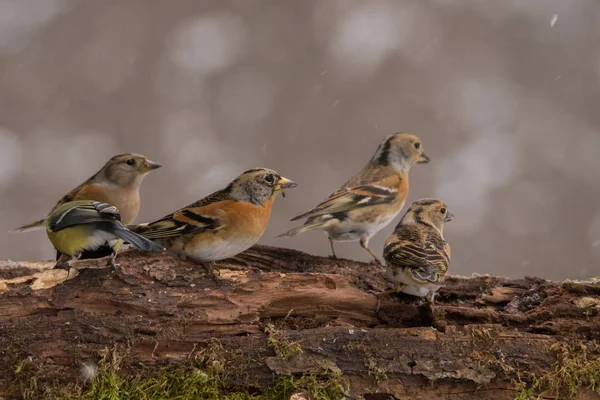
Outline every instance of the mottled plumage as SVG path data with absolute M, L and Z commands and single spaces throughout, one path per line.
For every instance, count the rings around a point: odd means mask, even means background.
M 49 239 L 61 255 L 55 267 L 70 269 L 69 260 L 79 258 L 85 251 L 93 251 L 103 247 L 111 248 L 109 264 L 115 269 L 114 260 L 118 247 L 123 240 L 129 242 L 133 247 L 147 251 L 160 251 L 164 249 L 151 241 L 132 232 L 125 228 L 120 221 L 121 217 L 116 207 L 105 203 L 84 200 L 69 202 L 58 206 L 46 219 L 46 229 Z
M 443 234 L 444 223 L 452 220 L 453 216 L 444 203 L 436 199 L 423 199 L 413 203 L 384 245 L 384 256 L 389 279 L 399 285 L 392 291 L 400 291 L 420 297 L 426 297 L 433 303 L 434 294 L 442 285 L 450 263 L 450 246 L 445 240 Z
M 420 140 L 415 136 L 404 133 L 396 133 L 385 138 L 367 165 L 358 173 L 352 177 L 338 190 L 333 193 L 324 201 L 311 210 L 292 219 L 292 221 L 304 218 L 308 218 L 303 225 L 290 230 L 278 237 L 288 237 L 311 230 L 320 229 L 327 232 L 330 242 L 333 255 L 335 257 L 333 241 L 350 241 L 359 240 L 362 247 L 366 249 L 376 262 L 381 263 L 379 259 L 368 246 L 369 239 L 394 219 L 401 210 L 407 198 L 409 189 L 408 172 L 415 163 L 426 163 L 431 161 L 425 154 Z
M 257 168 L 246 171 L 224 188 L 192 204 L 153 222 L 129 227 L 134 231 L 163 246 L 168 250 L 199 261 L 216 261 L 231 257 L 249 248 L 259 240 L 267 226 L 270 217 L 272 204 L 277 194 L 284 189 L 296 187 L 295 183 L 272 170 L 264 168 Z

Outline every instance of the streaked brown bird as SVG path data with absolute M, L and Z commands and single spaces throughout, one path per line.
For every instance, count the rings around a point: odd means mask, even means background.
M 275 197 L 285 189 L 297 186 L 294 182 L 281 176 L 273 170 L 265 168 L 255 168 L 244 172 L 225 187 L 190 205 L 151 223 L 129 226 L 131 230 L 161 245 L 169 251 L 203 262 L 212 262 L 232 257 L 246 250 L 256 243 L 264 233 L 270 218 L 271 210 Z
M 430 305 L 433 306 L 435 293 L 439 290 L 444 280 L 450 263 L 451 253 L 450 246 L 443 237 L 444 223 L 452 220 L 454 216 L 448 211 L 448 207 L 441 200 L 428 198 L 416 201 L 410 207 L 396 227 L 393 233 L 386 241 L 384 245 L 384 257 L 387 263 L 386 268 L 388 278 L 397 285 L 396 288 L 385 293 L 400 291 L 412 295 L 420 297 L 426 297 Z
M 328 235 L 333 256 L 336 257 L 333 241 L 360 241 L 360 245 L 368 252 L 377 263 L 382 264 L 379 258 L 368 246 L 370 238 L 387 225 L 399 214 L 407 199 L 409 187 L 408 175 L 411 168 L 415 163 L 427 163 L 431 160 L 423 151 L 423 145 L 418 137 L 405 133 L 396 133 L 384 139 L 367 165 L 324 201 L 311 210 L 292 219 L 292 221 L 308 218 L 303 225 L 288 231 L 277 237 L 290 237 L 300 233 L 317 229 L 324 230 Z

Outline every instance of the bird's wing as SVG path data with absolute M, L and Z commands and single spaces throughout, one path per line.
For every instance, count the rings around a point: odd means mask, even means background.
M 437 283 L 444 279 L 450 260 L 450 246 L 443 239 L 432 234 L 419 235 L 418 233 L 410 230 L 402 230 L 399 232 L 395 232 L 395 239 L 386 244 L 384 251 L 384 256 L 390 263 L 409 267 L 415 280 L 425 282 Z
M 48 218 L 48 226 L 51 231 L 55 232 L 68 227 L 76 225 L 87 224 L 98 222 L 120 222 L 120 214 L 116 207 L 105 203 L 97 202 L 71 202 L 58 207 Z
M 227 193 L 220 191 L 208 196 L 157 221 L 134 228 L 135 231 L 150 239 L 156 239 L 176 236 L 184 234 L 199 233 L 207 231 L 215 231 L 221 229 L 227 225 L 227 213 L 222 209 L 234 201 L 227 199 Z
M 380 186 L 376 184 L 370 184 L 344 188 L 340 189 L 332 194 L 328 199 L 321 203 L 311 210 L 292 219 L 292 221 L 304 218 L 308 218 L 320 215 L 331 214 L 350 211 L 359 208 L 392 202 L 397 198 L 398 192 L 398 188 L 391 186 Z

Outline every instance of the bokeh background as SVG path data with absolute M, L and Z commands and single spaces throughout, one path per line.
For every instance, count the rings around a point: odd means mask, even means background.
M 140 222 L 160 217 L 222 187 L 245 169 L 265 165 L 296 181 L 301 185 L 276 202 L 270 226 L 260 243 L 294 248 L 321 255 L 328 255 L 329 243 L 320 231 L 287 239 L 273 238 L 294 225 L 288 219 L 314 206 L 366 163 L 383 137 L 398 130 L 419 135 L 432 162 L 412 169 L 409 201 L 435 196 L 445 200 L 457 218 L 446 227 L 446 238 L 453 244 L 453 274 L 489 273 L 513 276 L 534 275 L 554 279 L 600 276 L 600 3 L 596 0 L 432 0 L 428 1 L 374 0 L 205 0 L 201 1 L 115 0 L 0 0 L 0 258 L 17 260 L 52 259 L 53 251 L 43 231 L 18 235 L 7 233 L 10 229 L 44 216 L 58 198 L 97 171 L 110 156 L 123 152 L 139 152 L 165 165 L 145 179 Z M 351 259 L 370 260 L 357 243 L 338 244 L 338 254 Z M 396 221 L 371 240 L 378 253 Z

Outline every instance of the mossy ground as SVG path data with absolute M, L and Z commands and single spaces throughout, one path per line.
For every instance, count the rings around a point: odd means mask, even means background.
M 527 400 L 550 396 L 554 398 L 574 399 L 582 388 L 586 388 L 600 394 L 600 346 L 590 346 L 580 342 L 556 342 L 547 350 L 554 355 L 555 361 L 539 372 L 535 373 L 520 370 L 502 355 L 498 350 L 498 340 L 496 332 L 488 327 L 481 329 L 473 329 L 472 334 L 474 341 L 475 347 L 470 356 L 478 362 L 480 368 L 491 367 L 503 374 L 504 378 L 512 381 L 518 393 L 516 400 Z
M 20 382 L 21 394 L 26 399 L 81 400 L 288 400 L 293 393 L 302 391 L 310 395 L 313 400 L 342 400 L 348 388 L 347 382 L 341 375 L 333 373 L 313 374 L 298 376 L 281 376 L 276 379 L 272 386 L 250 392 L 228 387 L 225 381 L 227 372 L 222 364 L 215 356 L 215 348 L 209 347 L 183 364 L 148 373 L 144 371 L 144 366 L 140 366 L 142 372 L 132 376 L 122 371 L 120 367 L 123 357 L 115 350 L 102 352 L 99 363 L 89 368 L 91 375 L 86 384 L 58 385 L 39 384 L 34 377 L 38 369 L 31 361 L 26 359 L 16 364 L 14 369 L 15 375 Z

